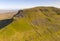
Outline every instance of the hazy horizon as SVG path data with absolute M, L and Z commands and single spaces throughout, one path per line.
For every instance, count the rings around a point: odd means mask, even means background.
M 0 9 L 23 9 L 35 7 L 40 6 L 50 6 L 60 8 L 60 4 L 59 6 L 60 2 L 60 0 L 0 0 Z

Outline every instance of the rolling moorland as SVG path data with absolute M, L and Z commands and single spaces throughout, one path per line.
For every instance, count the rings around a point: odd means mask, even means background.
M 20 10 L 19 9 L 17 13 L 17 11 L 15 12 L 9 12 L 5 14 L 0 14 L 0 41 L 60 41 L 60 8 L 52 7 L 36 7 L 27 9 Z

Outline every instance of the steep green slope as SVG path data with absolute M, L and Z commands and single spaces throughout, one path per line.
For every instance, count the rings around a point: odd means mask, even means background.
M 36 8 L 26 9 L 24 10 L 20 10 L 18 14 L 17 14 L 13 17 L 14 21 L 10 24 L 4 28 L 0 30 L 0 41 L 60 41 L 60 9 L 52 7 L 37 7 Z

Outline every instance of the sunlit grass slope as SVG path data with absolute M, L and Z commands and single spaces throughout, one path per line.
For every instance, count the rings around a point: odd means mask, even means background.
M 14 18 L 14 21 L 10 24 L 4 28 L 0 30 L 0 41 L 60 41 L 60 9 L 52 7 L 38 7 L 34 8 L 26 9 L 22 10 L 22 12 L 21 12 L 16 16 L 12 17 Z

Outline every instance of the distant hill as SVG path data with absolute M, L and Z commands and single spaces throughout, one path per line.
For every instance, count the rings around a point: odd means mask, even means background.
M 0 20 L 9 19 L 13 17 L 18 11 L 14 10 L 0 10 Z
M 35 7 L 35 8 L 29 8 L 29 9 L 18 10 L 18 12 L 14 12 L 14 14 L 13 13 L 11 13 L 10 12 L 5 15 L 4 13 L 3 15 L 0 15 L 0 22 L 2 21 L 2 23 L 0 23 L 0 26 L 3 26 L 3 28 L 1 28 L 1 30 L 0 30 L 0 41 L 60 41 L 60 8 L 55 8 L 55 7 Z M 4 17 L 4 18 L 3 18 Z M 13 20 L 12 19 L 13 19 Z M 3 23 L 3 24 L 2 24 Z M 5 23 L 5 24 L 4 23 Z M 8 23 L 8 24 L 7 24 Z

